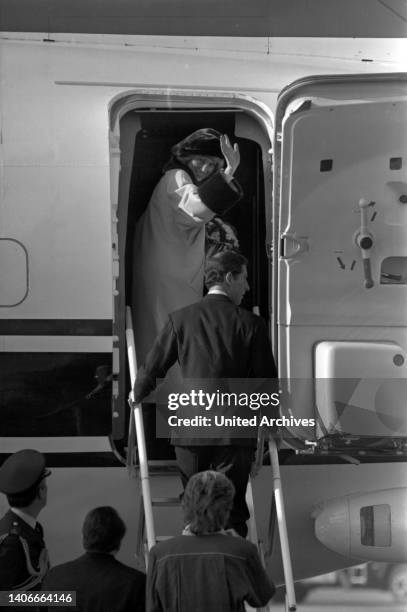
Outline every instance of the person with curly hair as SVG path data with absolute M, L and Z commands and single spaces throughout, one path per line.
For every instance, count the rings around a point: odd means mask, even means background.
M 228 250 L 239 252 L 240 246 L 236 230 L 231 224 L 224 221 L 218 217 L 213 217 L 206 225 L 206 236 L 205 245 L 206 259 L 212 257 L 218 253 Z
M 147 612 L 217 612 L 244 612 L 244 601 L 254 607 L 264 606 L 274 594 L 275 588 L 267 576 L 261 562 L 256 548 L 253 544 L 225 529 L 233 503 L 234 487 L 231 481 L 221 472 L 208 470 L 194 475 L 189 480 L 182 500 L 185 528 L 181 535 L 156 545 L 150 551 L 147 581 Z

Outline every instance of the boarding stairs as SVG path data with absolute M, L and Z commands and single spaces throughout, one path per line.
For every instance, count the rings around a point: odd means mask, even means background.
M 130 406 L 133 412 L 129 425 L 127 464 L 129 471 L 133 472 L 137 469 L 141 487 L 139 506 L 136 549 L 138 558 L 144 560 L 147 568 L 149 550 L 158 542 L 169 538 L 175 535 L 157 535 L 155 530 L 154 509 L 159 508 L 172 508 L 180 506 L 180 497 L 152 497 L 151 481 L 157 476 L 165 477 L 174 476 L 176 469 L 176 461 L 149 461 L 147 455 L 142 409 L 141 404 L 135 404 L 130 400 Z M 289 546 L 278 455 L 276 442 L 272 435 L 268 435 L 267 440 L 273 476 L 273 486 L 282 555 L 286 589 L 285 612 L 293 612 L 297 609 L 296 604 L 290 552 Z M 258 536 L 255 516 L 252 480 L 249 479 L 246 495 L 246 499 L 250 514 L 248 529 L 248 539 L 257 546 L 264 567 L 265 559 L 263 546 Z M 133 388 L 137 372 L 137 366 L 131 309 L 126 307 L 126 337 L 131 384 Z M 262 436 L 259 440 L 256 458 L 256 464 L 260 470 L 263 457 L 264 437 Z M 274 608 L 272 603 L 256 610 L 260 612 L 271 612 Z M 250 612 L 255 610 L 246 604 L 246 611 Z

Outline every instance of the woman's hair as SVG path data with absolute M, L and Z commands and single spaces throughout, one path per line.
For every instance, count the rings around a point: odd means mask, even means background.
M 208 289 L 215 285 L 223 283 L 228 272 L 230 272 L 234 276 L 241 273 L 244 266 L 248 264 L 247 259 L 241 254 L 231 249 L 218 253 L 213 256 L 208 257 L 205 263 L 205 285 Z
M 91 552 L 108 553 L 119 550 L 122 540 L 126 531 L 125 525 L 115 509 L 109 506 L 95 508 L 88 513 L 85 518 L 82 530 L 83 540 L 83 545 L 85 550 Z
M 197 535 L 216 532 L 224 528 L 228 520 L 232 505 L 235 492 L 235 489 L 231 481 L 221 472 L 208 470 L 193 475 L 188 482 L 185 490 L 182 502 L 185 523 L 189 525 L 190 530 Z
M 227 250 L 239 251 L 239 242 L 236 230 L 231 224 L 215 216 L 205 224 L 205 251 L 207 259 Z

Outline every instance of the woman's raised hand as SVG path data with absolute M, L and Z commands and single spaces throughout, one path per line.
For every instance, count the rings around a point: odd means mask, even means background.
M 240 156 L 238 144 L 236 143 L 232 146 L 228 137 L 225 133 L 220 138 L 220 144 L 222 153 L 226 161 L 226 167 L 224 172 L 226 176 L 232 178 L 240 162 Z

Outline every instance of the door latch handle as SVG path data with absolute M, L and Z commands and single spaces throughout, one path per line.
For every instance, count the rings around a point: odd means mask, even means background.
M 284 259 L 291 259 L 297 256 L 301 253 L 307 252 L 309 249 L 308 237 L 301 236 L 297 236 L 296 234 L 285 233 L 281 235 L 280 246 L 280 257 Z
M 374 205 L 374 202 L 370 202 L 363 198 L 361 198 L 358 203 L 361 216 L 361 222 L 360 229 L 355 237 L 355 242 L 360 249 L 363 263 L 364 283 L 365 288 L 370 289 L 375 285 L 372 277 L 370 253 L 374 243 L 372 234 L 368 231 L 367 208 Z

